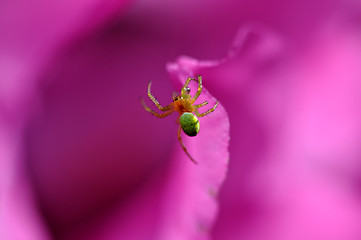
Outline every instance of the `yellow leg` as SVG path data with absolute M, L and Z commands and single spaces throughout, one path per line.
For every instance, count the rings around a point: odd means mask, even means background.
M 198 88 L 196 93 L 192 99 L 194 103 L 195 101 L 200 95 L 202 91 L 202 78 L 201 76 L 197 76 L 198 80 Z
M 149 97 L 154 103 L 157 107 L 159 109 L 162 111 L 166 111 L 170 110 L 173 106 L 173 103 L 172 103 L 165 107 L 162 107 L 156 99 L 152 94 L 150 90 L 151 88 L 151 80 L 148 84 L 148 95 Z
M 166 112 L 160 114 L 149 108 L 145 103 L 142 97 L 141 100 L 140 98 L 141 103 L 145 109 L 147 111 L 160 118 L 163 118 L 170 115 L 171 114 L 176 110 L 172 109 Z
M 191 156 L 187 150 L 182 140 L 181 135 L 181 126 L 179 126 L 178 132 L 177 137 L 178 135 L 178 139 L 183 149 L 187 155 L 193 163 L 198 164 Z
M 194 107 L 199 108 L 204 106 L 208 104 L 208 102 L 206 101 L 202 103 L 197 105 L 193 105 Z
M 185 84 L 182 89 L 181 92 L 181 94 L 184 98 L 185 96 L 185 94 L 189 94 L 189 90 L 188 86 L 191 80 L 192 82 L 192 80 L 198 82 L 198 80 L 194 78 L 188 78 L 185 83 Z
M 218 105 L 218 101 L 217 101 L 213 108 L 212 108 L 205 112 L 201 114 L 198 112 L 198 109 L 195 109 L 194 112 L 195 113 L 197 117 L 202 117 L 207 115 L 215 110 Z

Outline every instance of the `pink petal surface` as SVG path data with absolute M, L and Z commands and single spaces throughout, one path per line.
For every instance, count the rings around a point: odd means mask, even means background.
M 183 162 L 189 160 L 180 147 L 178 147 L 176 152 L 175 161 L 170 171 L 172 178 L 170 181 L 167 194 L 167 205 L 165 209 L 166 217 L 164 222 L 170 224 L 164 226 L 164 234 L 161 239 L 208 239 L 208 233 L 212 226 L 217 214 L 217 204 L 216 199 L 221 185 L 227 172 L 229 156 L 228 150 L 229 134 L 229 122 L 227 114 L 221 103 L 220 103 L 215 111 L 208 115 L 199 119 L 201 128 L 199 134 L 193 138 L 188 137 L 182 133 L 184 142 L 190 154 L 199 164 L 195 167 L 193 163 L 187 164 Z M 183 69 L 176 63 L 168 64 L 168 70 L 176 83 L 183 85 L 188 76 L 195 76 L 193 72 L 188 72 Z M 208 105 L 199 110 L 203 112 L 212 107 L 216 101 L 206 90 L 207 83 L 207 79 L 203 79 L 204 88 L 201 95 L 196 102 L 201 103 L 208 100 Z M 195 93 L 197 86 L 193 81 L 190 85 L 191 93 Z
M 361 112 L 359 106 L 361 93 L 360 76 L 360 31 L 354 28 L 345 28 L 343 23 L 333 22 L 316 35 L 313 44 L 300 52 L 294 49 L 277 34 L 257 28 L 244 29 L 236 40 L 235 47 L 226 58 L 216 61 L 198 61 L 184 56 L 177 61 L 183 69 L 202 75 L 209 80 L 209 89 L 218 94 L 229 111 L 232 128 L 231 137 L 231 158 L 229 176 L 221 193 L 221 212 L 213 232 L 215 239 L 298 239 L 357 239 L 361 238 L 359 193 L 360 155 L 359 144 Z

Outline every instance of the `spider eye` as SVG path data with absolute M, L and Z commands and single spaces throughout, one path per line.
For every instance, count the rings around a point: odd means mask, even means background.
M 187 87 L 186 86 L 185 91 L 188 95 L 189 94 L 191 90 L 189 89 L 191 88 Z
M 178 92 L 174 92 L 173 91 L 172 96 L 173 101 L 177 101 L 179 98 L 179 93 Z

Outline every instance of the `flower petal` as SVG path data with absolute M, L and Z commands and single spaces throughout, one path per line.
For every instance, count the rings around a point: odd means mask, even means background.
M 359 23 L 346 24 L 342 21 L 329 23 L 317 34 L 312 37 L 312 45 L 301 49 L 292 49 L 292 44 L 278 35 L 268 31 L 248 31 L 244 38 L 237 38 L 238 46 L 225 58 L 218 61 L 199 61 L 184 57 L 179 60 L 189 72 L 203 75 L 205 79 L 209 79 L 209 89 L 214 91 L 229 110 L 231 125 L 231 158 L 229 175 L 220 196 L 221 202 L 220 215 L 213 232 L 216 239 L 298 239 L 358 239 L 361 235 L 359 227 L 361 208 L 359 202 L 359 167 L 360 151 L 357 145 L 359 141 L 361 113 L 359 109 L 361 87 L 359 81 L 361 74 L 358 65 L 360 61 L 360 34 Z
M 229 156 L 228 150 L 229 136 L 229 122 L 227 114 L 221 102 L 215 111 L 204 117 L 199 118 L 200 126 L 200 133 L 195 137 L 191 138 L 182 133 L 184 143 L 190 154 L 198 163 L 198 165 L 194 165 L 178 144 L 171 166 L 167 183 L 163 207 L 164 216 L 162 225 L 163 231 L 159 239 L 206 239 L 217 215 L 218 204 L 216 199 L 218 195 L 219 189 L 225 178 L 228 166 Z M 168 64 L 168 70 L 172 78 L 176 81 L 176 85 L 184 85 L 187 77 L 194 76 L 192 72 L 188 72 L 176 63 Z M 197 101 L 201 103 L 207 100 L 209 104 L 199 109 L 203 112 L 207 109 L 213 107 L 216 101 L 204 87 L 202 93 Z M 193 80 L 189 85 L 194 95 L 198 86 Z M 207 85 L 207 79 L 203 79 L 203 84 Z

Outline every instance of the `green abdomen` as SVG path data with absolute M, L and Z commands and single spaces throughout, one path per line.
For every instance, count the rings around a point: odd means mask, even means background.
M 200 126 L 198 118 L 193 114 L 188 112 L 186 112 L 181 115 L 180 120 L 181 127 L 185 133 L 189 136 L 196 136 L 199 132 Z

